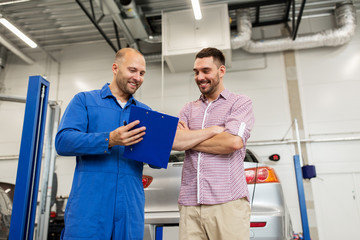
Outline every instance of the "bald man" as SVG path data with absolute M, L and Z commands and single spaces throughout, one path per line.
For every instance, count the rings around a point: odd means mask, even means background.
M 143 82 L 146 69 L 146 63 L 143 55 L 135 49 L 125 48 L 117 52 L 112 66 L 113 78 L 110 84 L 105 84 L 102 89 L 79 93 L 72 99 L 63 115 L 56 138 L 56 149 L 59 155 L 68 156 L 76 156 L 76 165 L 71 192 L 67 203 L 64 220 L 65 226 L 61 235 L 61 239 L 68 240 L 111 240 L 142 240 L 144 229 L 144 205 L 145 201 L 142 178 L 143 163 L 128 159 L 123 156 L 124 147 L 137 143 L 142 140 L 145 133 L 145 127 L 133 129 L 140 121 L 136 121 L 126 124 L 129 118 L 130 106 L 134 105 L 147 109 L 151 108 L 136 100 L 133 95 Z

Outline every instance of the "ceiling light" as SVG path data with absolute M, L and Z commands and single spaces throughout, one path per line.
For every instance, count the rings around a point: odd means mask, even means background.
M 4 25 L 6 27 L 21 39 L 32 48 L 36 48 L 37 46 L 38 45 L 34 42 L 17 28 L 7 20 L 4 18 L 0 18 L 0 23 Z
M 199 0 L 191 0 L 194 13 L 195 19 L 197 20 L 201 20 L 202 16 L 200 7 Z
M 13 0 L 11 1 L 6 2 L 2 2 L 1 1 L 0 6 L 3 5 L 8 5 L 18 3 L 31 1 L 29 0 Z

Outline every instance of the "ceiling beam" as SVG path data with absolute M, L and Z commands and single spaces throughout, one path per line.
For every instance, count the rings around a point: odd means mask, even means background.
M 86 15 L 96 28 L 103 37 L 105 40 L 115 52 L 117 52 L 117 48 L 113 45 L 112 41 L 108 38 L 106 34 L 99 25 L 95 18 L 95 16 L 93 8 L 92 1 L 90 0 L 91 6 L 92 14 L 89 13 L 86 8 L 81 2 L 80 0 L 76 0 L 76 1 L 80 7 Z
M 9 40 L 3 35 L 0 32 L 0 44 L 1 44 L 9 50 L 19 57 L 27 63 L 30 64 L 34 64 L 35 61 L 29 57 L 19 49 Z
M 294 41 L 295 40 L 297 35 L 298 29 L 301 22 L 302 16 L 304 9 L 306 1 L 307 0 L 303 0 L 301 5 L 299 13 L 297 17 L 297 20 L 296 25 L 294 30 L 293 28 L 293 33 L 292 37 Z M 295 8 L 294 6 L 293 8 Z
M 290 0 L 264 0 L 260 1 L 255 1 L 257 2 L 251 1 L 242 3 L 234 4 L 229 5 L 228 8 L 229 10 L 233 10 L 241 8 L 262 7 L 260 6 L 262 6 L 278 4 L 283 4 L 288 2 Z

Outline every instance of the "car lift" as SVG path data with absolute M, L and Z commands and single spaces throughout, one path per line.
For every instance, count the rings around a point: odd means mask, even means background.
M 30 76 L 28 86 L 22 136 L 17 172 L 14 197 L 9 239 L 12 240 L 33 240 L 38 191 L 38 187 L 42 155 L 43 141 L 48 101 L 49 89 L 50 83 L 40 76 Z
M 298 197 L 300 209 L 301 218 L 303 233 L 304 240 L 311 240 L 310 235 L 306 205 L 305 196 L 303 184 L 303 179 L 304 177 L 302 171 L 308 172 L 307 171 L 306 169 L 315 169 L 314 166 L 305 166 L 301 167 L 301 163 L 302 159 L 301 152 L 300 137 L 298 127 L 297 119 L 294 120 L 297 139 L 298 155 L 294 155 L 293 159 L 296 179 L 297 185 Z M 313 177 L 315 176 L 310 176 Z
M 156 226 L 155 229 L 155 240 L 163 240 L 163 226 Z
M 53 182 L 53 178 L 55 166 L 56 156 L 55 143 L 55 139 L 60 119 L 60 115 L 61 109 L 57 102 L 49 100 L 49 116 L 50 118 L 47 123 L 47 136 L 45 146 L 45 153 L 42 174 L 41 196 L 39 198 L 40 203 L 38 211 L 38 215 L 37 234 L 35 239 L 40 240 L 47 239 L 48 234 L 50 211 L 52 199 L 56 193 L 56 190 L 54 194 Z

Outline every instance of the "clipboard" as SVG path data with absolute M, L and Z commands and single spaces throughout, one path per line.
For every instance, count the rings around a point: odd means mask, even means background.
M 129 119 L 129 123 L 139 119 L 140 123 L 135 128 L 146 126 L 145 134 L 140 142 L 130 146 L 125 146 L 124 153 L 124 157 L 134 160 L 147 163 L 154 166 L 167 169 L 167 167 L 172 147 L 176 132 L 179 119 L 176 117 L 164 114 L 156 111 L 150 110 L 135 106 L 131 106 Z

